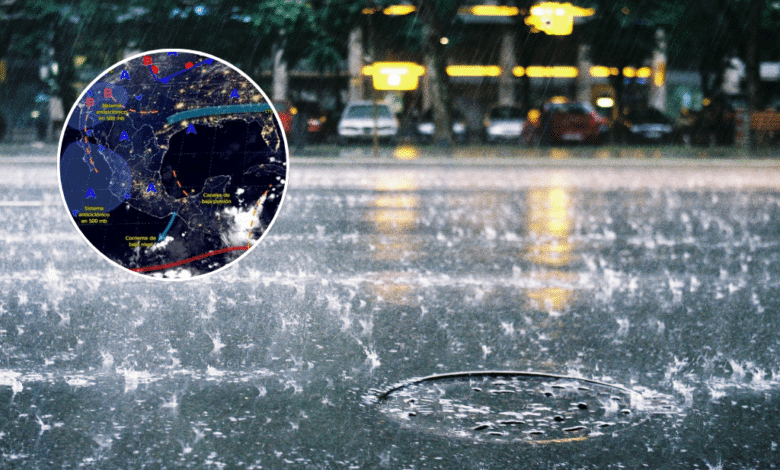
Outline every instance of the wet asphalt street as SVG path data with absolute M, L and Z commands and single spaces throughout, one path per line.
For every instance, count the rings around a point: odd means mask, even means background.
M 375 159 L 372 149 L 311 149 L 291 157 L 288 192 L 278 219 L 259 247 L 234 266 L 204 278 L 180 282 L 155 281 L 121 271 L 96 254 L 73 228 L 59 194 L 53 148 L 0 147 L 0 468 L 389 468 L 499 468 L 776 468 L 780 459 L 780 161 L 770 152 L 754 158 L 733 150 L 576 148 L 518 151 L 510 148 L 437 150 L 384 147 Z M 403 383 L 411 378 L 473 370 L 473 375 Z M 485 374 L 494 370 L 532 372 L 536 375 Z

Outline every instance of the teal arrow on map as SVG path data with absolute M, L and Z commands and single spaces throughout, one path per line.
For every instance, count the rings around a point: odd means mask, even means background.
M 173 212 L 170 220 L 164 231 L 158 235 L 158 237 L 157 241 L 159 242 L 165 239 L 165 238 L 173 223 L 176 216 L 176 212 Z

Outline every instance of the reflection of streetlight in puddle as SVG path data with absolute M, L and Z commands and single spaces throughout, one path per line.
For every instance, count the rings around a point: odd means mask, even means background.
M 413 295 L 417 288 L 417 286 L 411 274 L 397 271 L 380 271 L 372 274 L 366 282 L 365 291 L 375 296 L 377 302 L 384 302 L 396 305 L 417 305 L 420 301 Z
M 539 241 L 529 249 L 529 258 L 534 263 L 552 267 L 563 267 L 570 263 L 572 246 L 568 238 L 571 232 L 571 218 L 569 214 L 569 198 L 567 192 L 561 187 L 552 188 L 536 189 L 529 191 L 528 196 L 529 210 L 528 227 L 529 235 Z
M 417 159 L 419 154 L 417 147 L 408 145 L 402 145 L 395 148 L 393 152 L 394 157 L 400 160 L 410 160 Z
M 527 223 L 530 240 L 535 241 L 528 249 L 527 257 L 533 264 L 554 269 L 544 271 L 532 272 L 530 277 L 543 282 L 544 286 L 536 289 L 529 289 L 528 294 L 529 299 L 536 308 L 547 310 L 551 316 L 559 314 L 569 302 L 574 292 L 571 286 L 578 281 L 578 274 L 562 270 L 571 262 L 572 244 L 569 239 L 572 232 L 572 219 L 570 213 L 570 197 L 565 188 L 565 182 L 558 174 L 552 178 L 550 187 L 529 190 L 528 199 L 529 213 Z
M 552 148 L 550 151 L 550 158 L 553 159 L 564 159 L 571 158 L 572 156 L 571 152 L 569 150 L 558 148 Z
M 530 289 L 527 294 L 532 306 L 540 310 L 545 310 L 552 314 L 560 313 L 564 307 L 566 307 L 574 293 L 573 285 L 580 279 L 577 273 L 553 270 L 544 272 L 534 272 L 530 273 L 530 278 L 543 282 L 547 286 L 534 289 Z
M 376 182 L 377 195 L 367 213 L 374 230 L 369 236 L 370 257 L 378 261 L 388 261 L 400 263 L 420 256 L 419 240 L 412 235 L 419 225 L 419 211 L 420 201 L 419 196 L 415 191 L 418 187 L 415 174 L 405 171 L 385 173 Z M 376 273 L 378 277 L 369 283 L 368 289 L 384 301 L 396 304 L 404 304 L 410 301 L 410 295 L 414 287 L 408 274 L 394 271 L 383 271 Z

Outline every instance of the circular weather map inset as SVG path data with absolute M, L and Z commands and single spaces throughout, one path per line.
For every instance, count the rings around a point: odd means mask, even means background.
M 89 243 L 107 258 L 132 272 L 167 279 L 193 277 L 213 272 L 239 259 L 260 241 L 275 219 L 285 192 L 288 155 L 284 131 L 266 95 L 250 78 L 229 64 L 208 54 L 185 50 L 156 50 L 125 59 L 100 76 L 84 91 L 68 116 L 59 147 L 59 178 L 63 197 L 75 225 Z

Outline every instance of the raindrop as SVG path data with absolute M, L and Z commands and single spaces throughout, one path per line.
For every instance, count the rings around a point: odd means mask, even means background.
M 519 420 L 503 420 L 498 422 L 501 425 L 522 425 L 526 424 L 525 421 Z

